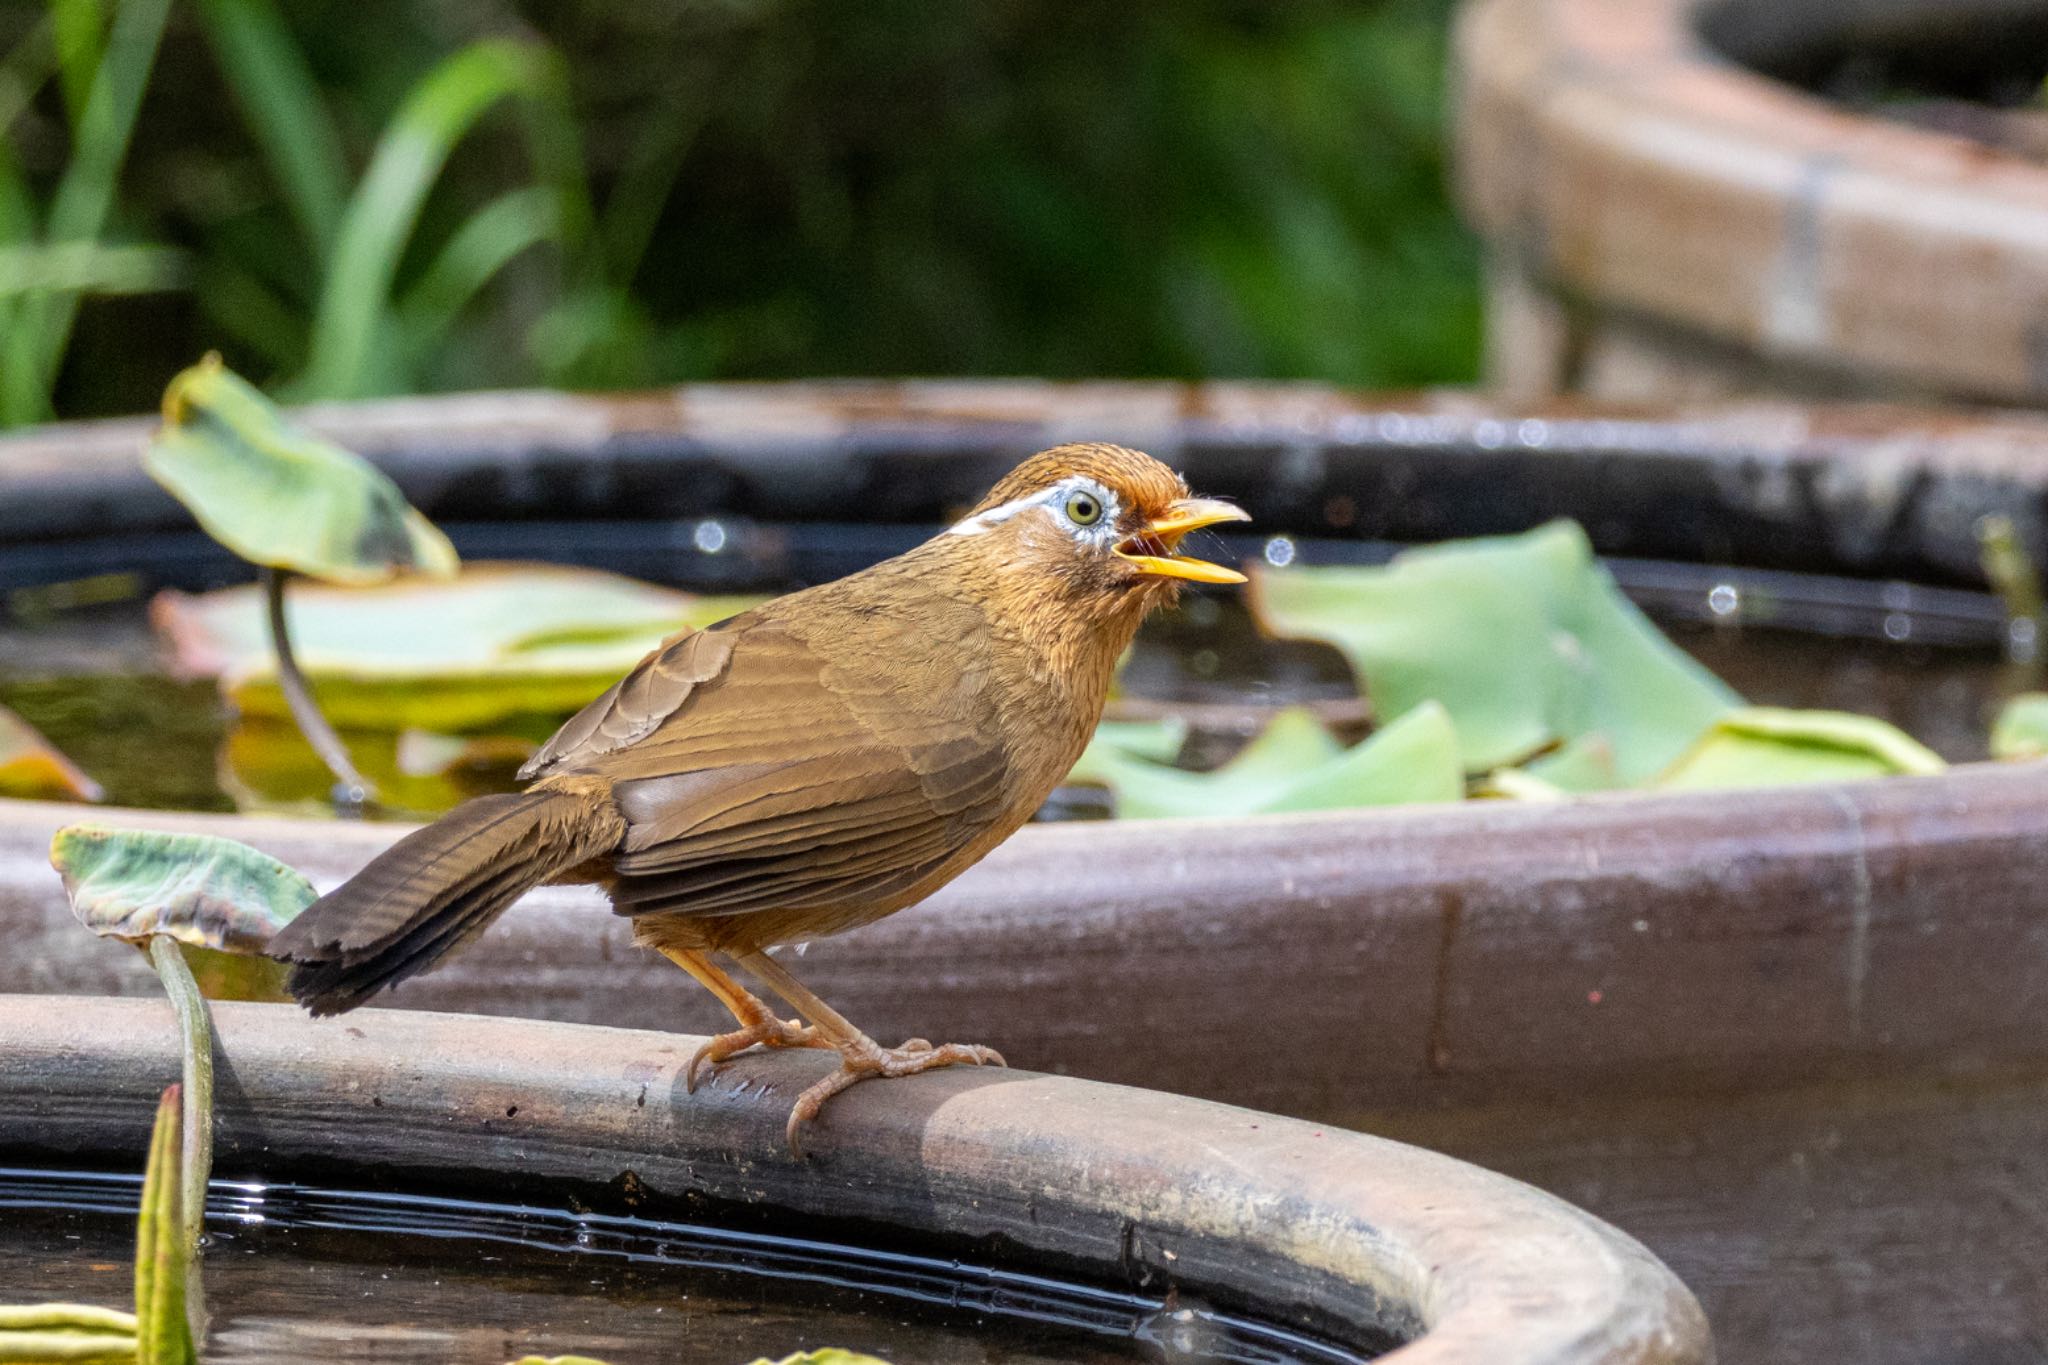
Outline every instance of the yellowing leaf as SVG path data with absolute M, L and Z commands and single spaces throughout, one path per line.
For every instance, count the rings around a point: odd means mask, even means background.
M 371 588 L 345 589 L 312 583 L 296 584 L 287 602 L 288 623 L 299 663 L 330 720 L 340 728 L 389 730 L 412 728 L 447 733 L 477 730 L 526 714 L 567 715 L 610 686 L 666 636 L 687 626 L 705 626 L 758 604 L 760 597 L 703 597 L 596 570 L 520 563 L 470 564 L 451 582 L 409 579 Z M 289 712 L 277 683 L 259 589 L 246 587 L 195 596 L 166 592 L 152 606 L 152 620 L 187 672 L 219 675 L 227 695 L 246 716 L 287 717 Z
M 1429 700 L 1443 704 L 1457 730 L 1464 767 L 1477 773 L 1515 762 L 1549 746 L 1597 734 L 1609 746 L 1617 782 L 1633 785 L 1658 773 L 1739 697 L 1662 636 L 1617 588 L 1575 523 L 1556 522 L 1522 535 L 1455 542 L 1404 552 L 1383 568 L 1303 568 L 1255 572 L 1250 600 L 1263 628 L 1276 636 L 1322 640 L 1344 652 L 1378 716 L 1396 719 Z
M 1947 766 L 1939 756 L 1893 726 L 1875 718 L 1843 712 L 1790 710 L 1775 708 L 1743 708 L 1725 715 L 1653 785 L 1668 790 L 1755 787 L 1845 781 L 1891 775 L 1921 775 L 1942 772 Z
M 294 869 L 242 843 L 216 836 L 76 824 L 59 829 L 51 844 L 51 863 L 62 876 L 74 915 L 96 934 L 137 942 L 161 933 L 189 945 L 237 953 L 259 953 L 277 929 L 288 923 L 318 895 L 308 880 Z
M 105 797 L 101 787 L 14 713 L 0 706 L 0 797 L 98 802 Z
M 335 582 L 361 584 L 384 581 L 403 569 L 443 577 L 454 575 L 458 560 L 446 537 L 406 501 L 396 484 L 361 457 L 291 426 L 269 400 L 211 356 L 174 377 L 163 398 L 164 423 L 144 455 L 144 468 L 193 514 L 208 534 L 247 561 Z

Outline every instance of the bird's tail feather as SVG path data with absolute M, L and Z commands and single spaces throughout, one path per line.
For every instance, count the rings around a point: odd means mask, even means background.
M 618 847 L 624 825 L 607 792 L 596 786 L 560 784 L 475 799 L 395 843 L 342 886 L 312 904 L 270 942 L 269 955 L 294 963 L 287 986 L 294 998 L 316 1015 L 341 1013 L 358 1006 L 375 993 L 428 968 L 475 937 L 524 893 Z

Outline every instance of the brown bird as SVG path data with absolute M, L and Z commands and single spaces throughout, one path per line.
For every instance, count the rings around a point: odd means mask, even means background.
M 1188 531 L 1248 517 L 1229 502 L 1192 498 L 1176 473 L 1136 450 L 1091 444 L 1062 446 L 1026 459 L 961 522 L 899 557 L 668 640 L 564 726 L 521 771 L 527 791 L 475 799 L 401 840 L 275 936 L 271 954 L 295 963 L 289 989 L 315 1015 L 343 1012 L 464 945 L 527 890 L 543 883 L 597 883 L 635 924 L 635 942 L 663 953 L 714 993 L 741 1026 L 704 1044 L 685 1072 L 692 1090 L 701 1068 L 753 1046 L 836 1048 L 843 1066 L 799 1096 L 788 1121 L 790 1144 L 830 1096 L 865 1078 L 1003 1060 L 987 1047 L 914 1041 L 884 1049 L 801 985 L 765 950 L 847 930 L 923 900 L 1023 825 L 1073 765 L 1097 724 L 1117 661 L 1149 612 L 1174 600 L 1182 582 L 1239 583 L 1242 575 L 1177 553 Z M 784 1022 L 712 958 L 729 956 L 803 1016 Z

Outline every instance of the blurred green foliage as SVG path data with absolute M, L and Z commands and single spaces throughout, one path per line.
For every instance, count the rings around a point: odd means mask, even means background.
M 711 377 L 921 373 L 1308 377 L 1382 387 L 1470 377 L 1477 351 L 1476 250 L 1449 210 L 1442 173 L 1443 61 L 1450 0 L 1193 0 L 1115 5 L 915 0 L 560 0 L 435 6 L 416 0 L 56 0 L 0 8 L 0 420 L 145 409 L 173 371 L 210 347 L 274 390 L 300 397 L 539 383 L 611 387 Z

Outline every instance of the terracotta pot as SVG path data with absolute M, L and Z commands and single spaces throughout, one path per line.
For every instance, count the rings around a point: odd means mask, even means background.
M 2048 1184 L 2048 1047 L 2036 1023 L 2048 998 L 2048 938 L 2039 929 L 2048 868 L 2048 779 L 2038 765 L 1967 765 L 1937 778 L 1775 791 L 1272 817 L 1221 825 L 1132 822 L 1028 829 L 927 904 L 808 951 L 803 976 L 874 1034 L 989 1041 L 1023 1064 L 1403 1135 L 1532 1179 L 1640 1234 L 1702 1292 L 1730 1354 L 1921 1363 L 1960 1343 L 1990 1355 L 2048 1330 L 2048 1291 L 2006 1271 L 2038 1250 L 2006 1208 L 2012 1182 Z M 1073 436 L 1126 440 L 1174 460 L 1203 489 L 1242 498 L 1270 533 L 1417 539 L 1523 528 L 1551 515 L 1577 515 L 1607 553 L 1974 585 L 1979 516 L 2010 515 L 2040 561 L 2048 558 L 2048 419 L 1760 403 L 1635 417 L 1568 407 L 1490 408 L 1455 394 L 1368 399 L 1305 386 L 848 384 L 693 388 L 621 399 L 519 394 L 324 409 L 316 419 L 383 462 L 430 512 L 464 532 L 487 518 L 587 519 L 616 541 L 627 519 L 934 522 L 1022 453 Z M 665 1029 L 722 1027 L 716 1006 L 664 963 L 647 961 L 592 894 L 554 890 L 533 895 L 463 957 L 395 993 L 391 1004 Z M 136 955 L 78 932 L 43 857 L 50 830 L 70 818 L 116 819 L 230 832 L 334 883 L 400 832 L 393 828 L 0 804 L 0 990 L 155 994 Z M 141 422 L 49 429 L 0 443 L 0 561 L 63 575 L 121 564 L 161 571 L 156 548 L 184 517 L 132 469 Z M 2004 628 L 1991 614 L 1955 618 L 1986 643 Z
M 1607 1226 L 1526 1186 L 1418 1149 L 1202 1101 L 1024 1072 L 954 1071 L 849 1092 L 816 1125 L 803 1160 L 788 1156 L 780 1134 L 788 1095 L 833 1064 L 816 1053 L 765 1058 L 766 1088 L 725 1075 L 686 1097 L 678 1072 L 698 1038 L 542 1023 L 370 1010 L 321 1024 L 285 1006 L 217 1007 L 223 1075 L 215 1169 L 243 1178 L 403 1181 L 428 1189 L 491 1187 L 497 1196 L 551 1202 L 631 1176 L 642 1199 L 819 1237 L 884 1229 L 894 1244 L 952 1256 L 1003 1248 L 1002 1263 L 1168 1292 L 1345 1341 L 1392 1336 L 1409 1344 L 1385 1358 L 1420 1365 L 1580 1365 L 1592 1362 L 1692 1365 L 1713 1359 L 1705 1323 L 1689 1293 L 1642 1248 Z M 101 999 L 57 1013 L 40 997 L 0 997 L 0 1151 L 10 1160 L 140 1164 L 156 1094 L 179 1067 L 168 1006 Z
M 2048 166 L 1970 139 L 1852 112 L 1762 72 L 1813 66 L 1816 53 L 1873 41 L 1921 52 L 2026 16 L 2038 24 L 2040 7 L 2000 0 L 1476 0 L 1464 10 L 1457 46 L 1457 186 L 1492 258 L 1488 375 L 1515 399 L 1569 390 L 1600 397 L 1665 400 L 1737 393 L 1939 395 L 2038 405 L 2048 394 L 2042 325 L 2048 320 Z

